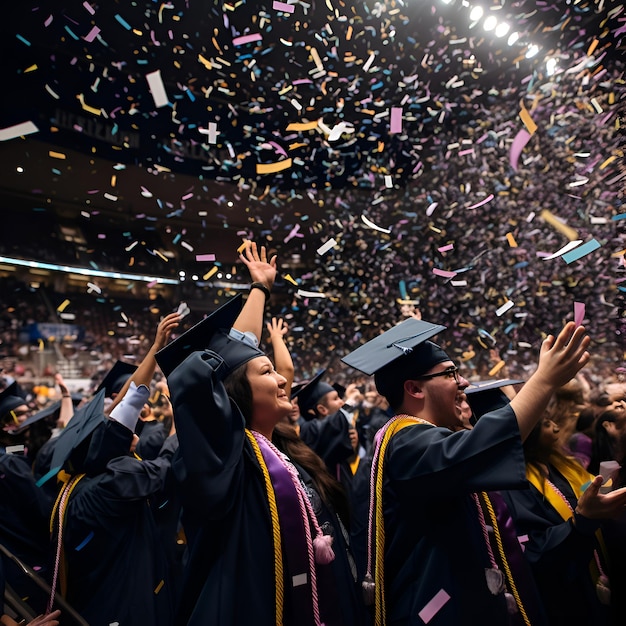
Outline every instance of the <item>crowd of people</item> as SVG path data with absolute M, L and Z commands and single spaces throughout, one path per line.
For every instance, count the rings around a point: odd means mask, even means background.
M 5 370 L 0 396 L 2 488 L 0 534 L 5 601 L 3 623 L 60 624 L 289 624 L 585 624 L 618 626 L 626 616 L 623 600 L 626 487 L 622 469 L 626 452 L 626 384 L 616 372 L 590 374 L 594 331 L 572 320 L 543 338 L 536 363 L 524 363 L 524 379 L 505 378 L 502 368 L 482 381 L 443 339 L 449 331 L 413 312 L 366 342 L 357 341 L 340 356 L 345 372 L 341 378 L 330 367 L 311 376 L 300 371 L 290 344 L 290 323 L 280 316 L 265 317 L 277 275 L 277 257 L 251 241 L 239 255 L 251 281 L 246 297 L 235 295 L 190 327 L 183 307 L 160 317 L 137 363 L 118 361 L 78 394 L 58 372 L 44 399 Z

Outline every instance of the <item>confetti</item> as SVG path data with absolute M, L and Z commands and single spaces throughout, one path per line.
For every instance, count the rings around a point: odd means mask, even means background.
M 214 262 L 216 258 L 215 254 L 202 254 L 200 255 L 196 255 L 196 261 L 201 262 Z
M 258 33 L 252 34 L 234 38 L 232 41 L 233 45 L 236 46 L 244 45 L 248 43 L 251 43 L 262 40 L 262 35 Z
M 585 315 L 585 304 L 581 302 L 574 302 L 574 321 L 577 327 L 581 325 L 584 319 Z
M 39 132 L 38 127 L 33 122 L 29 121 L 0 129 L 0 141 L 5 141 L 27 135 Z
M 277 162 L 265 164 L 256 163 L 256 174 L 265 174 L 276 173 L 292 167 L 292 159 L 288 158 Z
M 510 300 L 508 300 L 505 304 L 498 308 L 495 312 L 496 316 L 500 317 L 514 306 L 514 302 Z
M 327 241 L 321 246 L 317 249 L 317 254 L 322 255 L 326 254 L 329 251 L 333 248 L 337 246 L 337 241 L 333 238 L 332 238 Z
M 578 235 L 577 231 L 567 225 L 548 210 L 547 209 L 543 209 L 540 214 L 541 218 L 551 225 L 557 230 L 563 234 L 569 239 L 573 241 L 577 239 Z
M 326 294 L 319 292 L 308 291 L 304 290 L 298 289 L 296 293 L 297 297 L 308 298 L 327 298 Z
M 296 8 L 292 5 L 276 0 L 274 0 L 273 5 L 273 9 L 279 11 L 281 11 L 287 13 L 293 13 L 295 9 Z
M 449 594 L 442 588 L 418 613 L 419 618 L 427 625 L 432 619 L 443 607 L 450 599 Z
M 157 70 L 146 74 L 146 79 L 153 97 L 154 103 L 157 108 L 168 105 L 169 101 L 162 79 L 160 70 Z
M 573 250 L 562 255 L 563 260 L 568 264 L 569 264 L 589 254 L 597 249 L 601 247 L 599 242 L 595 239 L 593 239 L 588 242 L 584 243 Z
M 374 223 L 370 220 L 364 215 L 361 215 L 361 219 L 365 225 L 374 230 L 388 234 L 391 233 L 391 229 L 386 229 L 379 226 Z

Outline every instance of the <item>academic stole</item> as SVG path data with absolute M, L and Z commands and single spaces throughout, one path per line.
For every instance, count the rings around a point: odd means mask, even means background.
M 312 582 L 310 572 L 310 557 L 306 539 L 306 531 L 297 493 L 289 473 L 270 447 L 263 443 L 263 438 L 256 438 L 247 428 L 246 434 L 251 444 L 264 476 L 265 487 L 270 511 L 274 546 L 276 625 L 283 624 L 284 590 L 285 580 L 292 585 L 290 593 L 292 600 L 292 607 L 299 615 L 314 615 L 314 604 Z M 286 565 L 287 572 L 283 572 L 283 555 Z
M 574 511 L 564 495 L 558 490 L 554 484 L 543 476 L 537 466 L 530 464 L 526 464 L 526 479 L 537 489 L 557 512 L 563 520 L 567 521 L 573 517 Z M 575 461 L 553 455 L 549 461 L 566 480 L 577 498 L 582 494 L 584 485 L 590 482 L 594 477 Z M 589 567 L 590 575 L 595 584 L 599 599 L 602 604 L 609 604 L 608 596 L 610 592 L 608 588 L 608 582 L 601 565 L 598 551 L 594 549 L 594 558 L 590 560 Z M 596 529 L 595 535 L 605 563 L 608 563 L 608 556 L 601 529 Z

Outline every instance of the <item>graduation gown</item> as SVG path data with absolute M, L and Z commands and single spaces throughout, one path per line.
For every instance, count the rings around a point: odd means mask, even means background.
M 199 626 L 226 624 L 230 626 L 268 625 L 276 623 L 275 561 L 272 526 L 263 473 L 246 433 L 243 415 L 228 396 L 216 370 L 221 363 L 206 353 L 194 353 L 172 372 L 168 379 L 180 443 L 180 451 L 175 461 L 176 476 L 180 479 L 183 502 L 183 523 L 188 542 L 189 554 L 176 624 Z M 333 526 L 335 560 L 330 564 L 316 567 L 322 622 L 349 626 L 363 623 L 358 609 L 352 573 L 346 564 L 345 541 L 332 512 L 324 508 L 317 511 L 320 526 L 329 523 Z M 314 623 L 313 614 L 303 609 L 291 580 L 298 572 L 291 572 L 285 561 L 283 621 L 284 626 L 308 626 Z M 306 485 L 307 478 L 300 469 L 300 475 Z M 286 550 L 282 533 L 283 555 Z
M 43 491 L 36 486 L 32 473 L 29 460 L 25 457 L 6 453 L 2 450 L 0 454 L 0 543 L 14 555 L 33 569 L 48 582 L 51 562 L 49 546 L 49 516 L 52 504 Z M 2 555 L 6 581 L 17 594 L 26 600 L 36 613 L 43 613 L 47 603 L 47 594 L 35 583 L 9 558 Z
M 476 626 L 508 624 L 508 615 L 504 594 L 494 595 L 487 589 L 484 570 L 490 566 L 486 544 L 472 492 L 522 487 L 526 486 L 524 458 L 519 431 L 513 410 L 508 406 L 481 418 L 474 429 L 455 432 L 442 428 L 419 424 L 402 429 L 391 438 L 384 460 L 383 507 L 386 538 L 385 547 L 385 583 L 387 624 L 424 624 L 419 612 L 430 613 L 429 626 Z M 429 610 L 436 595 L 444 601 L 438 610 Z
M 91 626 L 108 626 L 112 623 L 118 623 L 122 626 L 172 626 L 174 600 L 173 591 L 167 569 L 167 563 L 150 507 L 148 498 L 161 490 L 171 469 L 171 459 L 177 447 L 177 439 L 174 435 L 166 441 L 158 457 L 148 461 L 140 461 L 130 456 L 119 457 L 108 461 L 105 471 L 92 477 L 86 476 L 80 480 L 68 500 L 63 539 L 67 588 L 66 599 L 85 619 Z M 112 421 L 105 426 L 115 436 L 128 437 L 128 448 L 133 434 L 119 423 Z
M 535 577 L 551 626 L 570 626 L 574 624 L 586 624 L 597 626 L 609 624 L 609 607 L 600 604 L 590 572 L 590 562 L 594 560 L 594 549 L 598 551 L 599 558 L 604 559 L 595 534 L 600 525 L 599 520 L 586 520 L 586 524 L 574 526 L 571 519 L 566 522 L 540 492 L 532 484 L 529 490 L 502 492 L 519 534 L 528 540 L 524 542 L 526 556 Z M 554 467 L 550 466 L 549 479 L 568 500 L 572 508 L 576 507 L 577 499 L 568 482 Z M 613 588 L 613 593 L 622 594 L 620 588 Z M 604 561 L 604 570 L 609 570 Z
M 342 483 L 348 493 L 351 489 L 353 476 L 349 461 L 355 456 L 350 439 L 349 431 L 350 425 L 346 414 L 341 410 L 322 419 L 314 419 L 306 421 L 300 425 L 299 435 L 303 442 L 316 452 L 319 457 L 323 459 L 329 471 L 338 481 Z

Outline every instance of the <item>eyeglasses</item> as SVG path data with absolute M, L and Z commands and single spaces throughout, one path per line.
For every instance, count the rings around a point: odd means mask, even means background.
M 435 373 L 421 376 L 417 378 L 421 380 L 426 380 L 434 378 L 439 377 L 445 376 L 451 379 L 453 378 L 457 385 L 460 384 L 459 371 L 458 367 L 454 366 L 446 369 L 440 372 Z

